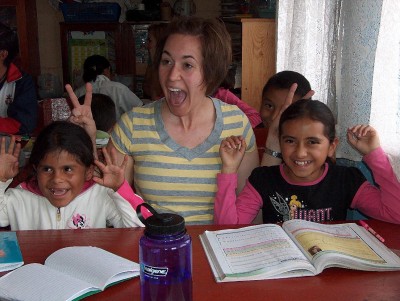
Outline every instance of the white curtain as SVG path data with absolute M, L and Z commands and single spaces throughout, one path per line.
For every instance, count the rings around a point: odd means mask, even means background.
M 380 27 L 375 60 L 374 77 L 371 102 L 371 111 L 370 122 L 379 132 L 382 146 L 388 154 L 395 169 L 398 178 L 400 179 L 400 1 L 394 0 L 384 0 L 382 7 Z
M 277 71 L 288 70 L 293 70 L 301 73 L 309 80 L 313 88 L 316 92 L 314 98 L 327 103 L 329 98 L 334 99 L 333 95 L 329 97 L 329 93 L 335 93 L 335 89 L 331 89 L 330 85 L 335 82 L 331 79 L 335 74 L 335 68 L 337 41 L 339 26 L 337 19 L 339 14 L 340 6 L 340 2 L 329 0 L 325 1 L 319 0 L 307 0 L 303 1 L 287 0 L 279 0 L 277 10 Z
M 346 143 L 346 128 L 359 123 L 370 124 L 378 130 L 383 148 L 389 155 L 399 177 L 400 173 L 400 74 L 399 69 L 400 55 L 400 0 L 279 0 L 277 15 L 277 71 L 292 70 L 302 73 L 310 82 L 316 93 L 313 98 L 320 100 L 329 105 L 337 117 L 337 128 L 340 141 L 337 156 L 359 161 L 362 157 Z

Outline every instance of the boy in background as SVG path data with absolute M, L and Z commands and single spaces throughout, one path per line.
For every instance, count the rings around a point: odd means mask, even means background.
M 278 124 L 280 116 L 285 109 L 293 102 L 303 99 L 311 99 L 314 93 L 308 80 L 301 74 L 294 71 L 286 70 L 277 73 L 270 78 L 265 85 L 262 92 L 262 100 L 260 110 L 260 114 L 262 121 L 254 130 L 261 163 L 262 166 L 276 165 L 281 163 L 281 158 L 278 134 Z

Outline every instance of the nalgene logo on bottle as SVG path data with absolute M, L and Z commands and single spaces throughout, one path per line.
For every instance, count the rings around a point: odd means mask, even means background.
M 168 268 L 164 268 L 154 267 L 146 265 L 143 265 L 143 271 L 146 275 L 151 276 L 167 276 L 168 272 Z

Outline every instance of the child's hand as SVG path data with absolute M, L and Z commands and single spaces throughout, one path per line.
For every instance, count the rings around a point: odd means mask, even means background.
M 364 155 L 368 154 L 377 148 L 380 147 L 380 143 L 378 134 L 375 129 L 368 125 L 357 125 L 348 129 L 347 133 L 347 137 L 350 144 L 357 150 Z
M 303 96 L 302 99 L 311 99 L 312 96 L 314 96 L 315 92 L 314 90 L 311 90 L 307 92 L 306 95 Z
M 106 164 L 103 164 L 100 160 L 95 160 L 95 164 L 100 170 L 102 174 L 102 177 L 93 176 L 93 181 L 106 187 L 108 187 L 116 191 L 121 187 L 125 179 L 125 169 L 129 158 L 125 154 L 122 164 L 119 166 L 116 164 L 117 160 L 115 152 L 117 151 L 113 149 L 111 152 L 111 157 L 106 148 L 102 148 L 102 150 Z
M 275 115 L 273 116 L 269 125 L 268 133 L 268 137 L 266 143 L 266 147 L 274 150 L 279 151 L 280 150 L 279 139 L 279 135 L 278 131 L 280 118 L 283 112 L 293 103 L 293 99 L 295 95 L 298 85 L 297 83 L 293 83 L 290 88 L 286 97 L 284 103 L 280 109 L 275 111 Z M 316 93 L 311 89 L 307 94 L 302 97 L 304 99 L 309 99 Z
M 222 162 L 222 166 L 221 173 L 236 173 L 244 156 L 247 145 L 245 139 L 241 136 L 232 136 L 222 140 L 219 151 Z
M 18 160 L 21 149 L 20 143 L 15 143 L 15 136 L 11 136 L 10 143 L 7 152 L 5 147 L 6 143 L 6 137 L 1 137 L 0 156 L 0 181 L 5 182 L 10 179 L 14 177 L 18 174 L 19 170 L 19 162 Z
M 68 83 L 65 87 L 68 93 L 70 99 L 73 105 L 73 108 L 69 120 L 74 123 L 84 128 L 91 138 L 95 141 L 96 137 L 96 125 L 92 113 L 91 109 L 92 95 L 92 85 L 88 82 L 85 87 L 86 87 L 86 91 L 84 103 L 83 105 L 80 104 L 77 97 L 74 92 L 71 86 Z

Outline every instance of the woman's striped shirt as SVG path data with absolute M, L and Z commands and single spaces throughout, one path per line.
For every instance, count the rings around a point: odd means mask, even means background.
M 180 146 L 166 133 L 161 114 L 162 100 L 150 104 L 143 107 L 136 107 L 121 117 L 111 134 L 111 138 L 116 148 L 134 158 L 134 183 L 136 191 L 147 202 L 160 212 L 174 212 L 182 215 L 188 224 L 207 224 L 213 222 L 213 208 L 216 189 L 216 175 L 221 171 L 221 161 L 219 153 L 220 144 L 223 139 L 232 135 L 241 135 L 245 137 L 247 145 L 247 151 L 255 151 L 255 139 L 251 125 L 247 117 L 237 106 L 226 104 L 216 99 L 212 99 L 216 112 L 216 120 L 214 128 L 210 135 L 203 143 L 192 149 Z

